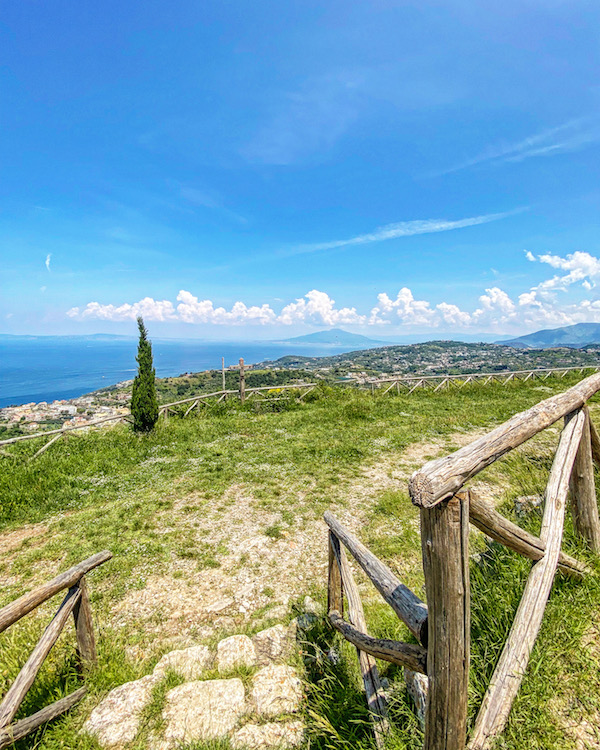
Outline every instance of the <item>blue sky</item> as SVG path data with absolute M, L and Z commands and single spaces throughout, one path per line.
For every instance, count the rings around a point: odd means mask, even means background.
M 584 321 L 600 321 L 600 184 L 600 5 L 590 2 L 545 0 L 510 2 L 261 2 L 86 2 L 24 0 L 3 5 L 0 21 L 0 333 L 134 332 L 134 317 L 142 312 L 153 335 L 219 338 L 275 338 L 333 326 L 381 337 L 424 331 L 518 333 Z

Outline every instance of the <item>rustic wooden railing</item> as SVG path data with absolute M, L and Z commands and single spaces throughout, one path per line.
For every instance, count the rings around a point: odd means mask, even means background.
M 409 491 L 413 503 L 420 509 L 421 539 L 427 606 L 328 512 L 324 518 L 329 527 L 329 621 L 358 650 L 369 708 L 374 721 L 375 737 L 380 746 L 386 729 L 386 711 L 374 657 L 404 665 L 410 686 L 424 706 L 424 750 L 464 750 L 467 740 L 467 710 L 470 645 L 469 522 L 496 541 L 534 561 L 511 631 L 486 693 L 468 743 L 469 750 L 487 750 L 502 731 L 524 675 L 541 624 L 556 570 L 578 578 L 590 572 L 586 566 L 560 550 L 568 492 L 576 532 L 595 553 L 600 553 L 600 524 L 594 479 L 593 462 L 600 466 L 600 439 L 590 419 L 586 402 L 600 390 L 600 374 L 594 374 L 565 392 L 538 403 L 455 453 L 428 462 L 410 478 Z M 506 519 L 481 499 L 473 489 L 463 488 L 466 482 L 491 463 L 564 417 L 564 425 L 545 492 L 545 506 L 539 538 Z M 345 547 L 421 645 L 404 644 L 369 637 L 360 601 L 341 543 Z M 343 591 L 349 603 L 348 623 L 343 618 Z M 428 681 L 412 679 L 417 673 L 427 672 Z
M 316 383 L 302 384 L 271 385 L 251 388 L 245 388 L 242 390 L 223 390 L 184 399 L 168 404 L 163 405 L 159 407 L 159 413 L 166 416 L 174 411 L 176 407 L 180 407 L 186 404 L 190 405 L 183 415 L 186 416 L 195 408 L 199 407 L 201 404 L 207 406 L 212 405 L 206 400 L 212 398 L 216 399 L 216 403 L 223 401 L 229 396 L 238 396 L 243 404 L 251 398 L 267 394 L 270 391 L 283 391 L 292 389 L 302 391 L 297 399 L 301 400 L 311 391 L 316 387 Z
M 600 367 L 592 365 L 580 366 L 531 369 L 527 370 L 486 372 L 457 374 L 413 375 L 400 375 L 392 377 L 373 379 L 367 384 L 371 389 L 384 388 L 383 393 L 389 393 L 394 389 L 400 394 L 403 390 L 408 394 L 418 389 L 429 389 L 434 392 L 454 386 L 460 389 L 471 383 L 479 383 L 483 385 L 493 382 L 497 382 L 503 385 L 514 380 L 519 380 L 525 382 L 531 379 L 538 379 L 545 380 L 552 376 L 559 376 L 563 378 L 570 373 L 590 371 L 596 372 L 600 370 Z
M 201 405 L 208 406 L 212 405 L 207 399 L 216 399 L 213 403 L 218 403 L 230 396 L 238 396 L 242 403 L 253 397 L 257 398 L 266 394 L 270 391 L 277 391 L 294 389 L 300 391 L 298 398 L 299 402 L 316 387 L 316 383 L 304 383 L 280 385 L 274 385 L 246 388 L 242 364 L 241 371 L 240 386 L 237 390 L 227 389 L 191 397 L 159 406 L 159 414 L 166 418 L 180 406 L 189 405 L 183 416 L 188 416 L 193 410 Z M 28 460 L 33 460 L 43 453 L 62 437 L 74 431 L 107 424 L 111 422 L 132 421 L 131 413 L 126 413 L 103 418 L 79 425 L 65 427 L 52 430 L 33 433 L 0 440 L 0 447 L 42 437 L 51 438 Z M 10 455 L 2 453 L 0 455 Z
M 52 620 L 0 704 L 0 748 L 7 747 L 68 710 L 86 694 L 85 686 L 28 717 L 12 723 L 41 666 L 60 635 L 71 613 L 74 618 L 79 664 L 82 674 L 86 666 L 94 665 L 97 660 L 94 631 L 85 575 L 112 557 L 111 552 L 103 551 L 74 566 L 55 578 L 0 609 L 0 634 L 34 609 L 61 591 L 67 589 L 67 593 Z

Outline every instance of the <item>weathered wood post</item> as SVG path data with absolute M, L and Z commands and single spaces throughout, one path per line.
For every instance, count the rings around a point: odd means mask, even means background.
M 82 577 L 77 586 L 81 594 L 73 610 L 77 641 L 77 650 L 81 662 L 81 666 L 94 666 L 97 662 L 97 655 L 91 608 L 89 598 L 85 577 Z
M 240 357 L 239 363 L 240 371 L 239 382 L 240 402 L 243 404 L 245 401 L 245 380 L 244 363 L 244 359 Z
M 224 357 L 222 357 L 222 390 L 225 391 L 226 389 L 226 377 L 225 370 Z
M 587 542 L 590 548 L 596 553 L 600 553 L 600 522 L 596 495 L 592 454 L 592 447 L 589 412 L 585 407 L 585 423 L 570 479 L 570 491 L 571 509 L 576 533 Z
M 456 495 L 431 507 L 421 507 L 421 538 L 428 611 L 428 650 L 427 665 L 429 688 L 425 720 L 424 750 L 464 750 L 466 739 L 469 660 L 470 652 L 470 598 L 468 540 L 469 524 L 468 493 L 462 499 Z

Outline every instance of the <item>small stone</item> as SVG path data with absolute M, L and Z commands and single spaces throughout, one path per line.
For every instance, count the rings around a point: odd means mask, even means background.
M 206 611 L 210 613 L 221 613 L 235 604 L 234 599 L 227 597 L 214 602 L 206 607 Z
M 272 620 L 285 619 L 288 614 L 289 608 L 288 604 L 278 604 L 273 607 L 266 612 L 264 619 L 268 620 Z
M 217 647 L 217 664 L 220 672 L 225 672 L 241 666 L 254 666 L 257 661 L 257 657 L 254 645 L 251 639 L 245 635 L 235 635 L 220 641 Z
M 153 687 L 160 679 L 154 675 L 148 675 L 140 679 L 126 683 L 110 691 L 101 703 L 94 709 L 84 725 L 82 731 L 95 737 L 102 748 L 110 748 L 127 744 L 133 741 L 137 733 L 142 712 L 150 700 Z
M 288 628 L 281 624 L 269 628 L 261 631 L 252 638 L 254 644 L 259 664 L 265 665 L 271 662 L 286 658 L 289 654 L 291 650 L 292 642 Z
M 262 668 L 253 678 L 253 687 L 251 693 L 251 699 L 259 715 L 269 717 L 273 717 L 286 713 L 293 713 L 299 709 L 302 698 L 302 689 L 301 682 L 294 668 L 284 665 L 273 665 Z
M 314 600 L 310 596 L 306 596 L 303 601 L 303 608 L 305 613 L 309 613 L 315 615 L 321 615 L 324 611 L 322 605 Z
M 164 748 L 177 747 L 181 744 L 202 740 L 223 738 L 235 728 L 239 719 L 246 711 L 244 686 L 239 678 L 224 680 L 215 680 L 188 682 L 170 690 L 167 694 L 163 717 L 166 722 Z
M 163 676 L 169 669 L 182 676 L 186 681 L 197 680 L 201 677 L 203 672 L 211 667 L 214 661 L 214 655 L 208 647 L 202 646 L 195 646 L 185 649 L 172 651 L 164 655 L 157 664 L 154 669 L 153 674 Z
M 300 721 L 283 724 L 269 723 L 261 725 L 247 724 L 232 735 L 230 742 L 234 749 L 242 748 L 255 749 L 276 747 L 284 749 L 297 747 L 302 743 L 304 736 L 304 726 Z
M 523 516 L 541 508 L 544 502 L 542 497 L 538 495 L 533 495 L 529 496 L 522 496 L 514 500 L 515 510 L 518 516 Z

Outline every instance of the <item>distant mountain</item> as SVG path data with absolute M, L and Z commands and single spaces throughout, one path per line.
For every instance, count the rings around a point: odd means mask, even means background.
M 581 323 L 573 325 L 554 329 L 542 330 L 516 338 L 502 341 L 502 345 L 520 348 L 542 349 L 556 347 L 582 348 L 587 346 L 600 344 L 600 324 L 590 323 Z
M 365 336 L 348 332 L 341 329 L 332 329 L 325 331 L 321 331 L 288 339 L 285 343 L 300 344 L 318 344 L 348 346 L 357 346 L 386 345 L 385 341 L 371 339 Z

